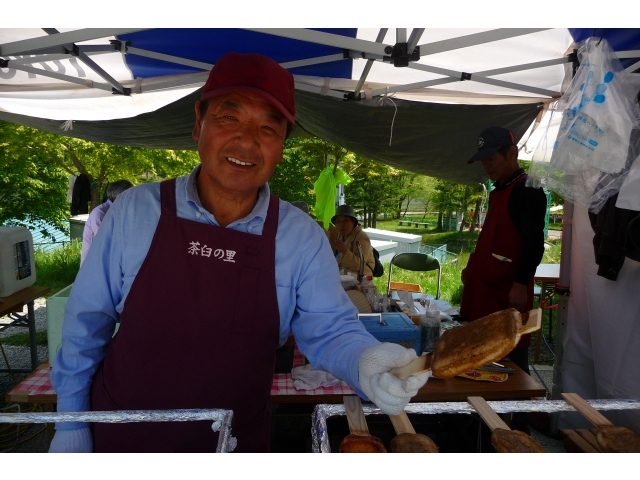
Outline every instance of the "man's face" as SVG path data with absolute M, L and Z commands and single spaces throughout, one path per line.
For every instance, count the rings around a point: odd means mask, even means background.
M 509 151 L 506 158 L 498 152 L 495 153 L 486 159 L 481 161 L 483 168 L 489 177 L 493 182 L 498 181 L 503 182 L 510 177 L 518 167 L 516 164 L 514 169 L 514 163 L 508 159 L 511 155 L 512 151 Z
M 287 130 L 287 121 L 272 104 L 255 93 L 233 92 L 210 99 L 206 114 L 201 116 L 199 110 L 199 102 L 196 103 L 196 123 L 192 136 L 198 143 L 198 149 L 202 167 L 198 180 L 198 190 L 202 193 L 212 189 L 233 199 L 257 194 L 257 190 L 272 176 L 278 163 L 282 160 L 282 152 Z
M 335 225 L 338 233 L 344 237 L 348 237 L 355 227 L 355 223 L 351 217 L 343 215 L 338 215 L 335 219 Z

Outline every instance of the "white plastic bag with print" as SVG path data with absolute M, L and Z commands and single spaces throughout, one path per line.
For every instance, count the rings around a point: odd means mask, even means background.
M 618 191 L 622 182 L 621 178 L 629 168 L 629 143 L 631 131 L 640 124 L 640 110 L 635 98 L 635 93 L 627 79 L 627 74 L 605 39 L 591 38 L 580 43 L 578 52 L 580 66 L 568 89 L 558 103 L 558 108 L 563 114 L 556 140 L 553 146 L 548 175 L 565 184 L 552 189 L 575 203 L 586 205 L 593 211 L 598 211 L 607 198 Z
M 626 80 L 627 75 L 605 39 L 590 38 L 581 43 L 579 51 L 580 66 L 568 90 L 563 96 L 558 105 L 564 113 L 551 162 L 568 173 L 584 170 L 586 167 L 593 166 L 606 173 L 618 173 L 624 168 L 632 125 L 640 120 L 640 112 L 635 101 L 635 94 Z

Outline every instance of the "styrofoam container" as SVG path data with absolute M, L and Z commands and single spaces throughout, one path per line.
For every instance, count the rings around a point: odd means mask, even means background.
M 62 343 L 62 329 L 66 304 L 72 288 L 72 284 L 61 290 L 47 299 L 46 303 L 47 325 L 48 351 L 49 364 L 52 368 L 54 364 L 55 358 Z M 119 324 L 117 324 L 113 335 L 118 332 Z
M 34 254 L 33 239 L 29 230 L 24 227 L 0 227 L 0 297 L 5 297 L 34 284 L 36 280 L 36 274 Z
M 47 331 L 49 364 L 52 368 L 58 349 L 60 348 L 62 340 L 62 327 L 65 307 L 71 290 L 71 284 L 50 297 L 46 301 Z

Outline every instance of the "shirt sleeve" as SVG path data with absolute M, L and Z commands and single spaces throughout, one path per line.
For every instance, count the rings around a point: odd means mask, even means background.
M 113 208 L 107 213 L 75 280 L 66 305 L 62 330 L 62 344 L 57 354 L 51 374 L 51 382 L 57 393 L 57 410 L 61 412 L 90 411 L 90 389 L 92 378 L 106 354 L 107 347 L 120 317 L 115 308 L 122 295 L 122 284 L 119 266 L 122 241 L 116 237 L 121 233 L 117 227 L 117 215 Z M 74 429 L 89 425 L 85 423 L 58 423 L 56 429 L 61 430 Z
M 322 230 L 309 222 L 309 226 L 297 221 L 297 234 L 305 238 L 305 242 L 299 242 L 296 237 L 284 234 L 290 229 L 283 227 L 279 250 L 283 253 L 276 269 L 290 269 L 294 272 L 291 278 L 291 285 L 277 284 L 278 298 L 281 308 L 281 325 L 281 342 L 290 331 L 294 336 L 299 349 L 315 369 L 326 371 L 349 384 L 362 397 L 367 398 L 360 390 L 358 374 L 359 358 L 365 350 L 381 343 L 366 331 L 362 323 L 357 318 L 357 309 L 349 299 L 341 285 L 338 269 L 328 241 Z
M 536 269 L 542 259 L 544 252 L 544 230 L 547 200 L 543 189 L 526 187 L 524 182 L 520 182 L 514 187 L 509 200 L 508 208 L 511 218 L 522 236 L 522 250 L 519 263 L 517 267 L 514 282 L 525 285 L 534 277 Z

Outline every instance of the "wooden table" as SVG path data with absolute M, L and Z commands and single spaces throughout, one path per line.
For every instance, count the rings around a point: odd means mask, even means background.
M 559 280 L 560 272 L 560 264 L 540 264 L 536 269 L 534 277 L 534 282 L 538 282 L 547 284 L 550 283 L 556 284 Z
M 540 264 L 537 268 L 534 277 L 534 282 L 540 284 L 540 307 L 544 310 L 549 310 L 549 340 L 551 340 L 552 322 L 552 314 L 551 309 L 554 308 L 553 303 L 553 298 L 555 294 L 555 284 L 559 282 L 560 272 L 560 264 Z M 537 333 L 534 355 L 534 364 L 539 361 L 540 348 L 542 335 L 542 330 Z
M 543 397 L 547 394 L 545 388 L 511 362 L 503 362 L 504 365 L 514 369 L 515 373 L 509 375 L 508 379 L 503 382 L 476 381 L 458 377 L 446 380 L 431 378 L 412 400 L 412 402 L 465 401 L 468 396 L 481 396 L 489 400 L 530 399 L 534 397 Z M 291 374 L 275 374 L 271 396 L 273 404 L 303 404 L 342 403 L 343 395 L 355 395 L 354 391 L 348 386 L 325 387 L 309 391 L 297 391 L 292 387 Z M 6 402 L 31 403 L 39 403 L 53 405 L 57 402 L 57 396 L 49 381 L 50 369 L 49 365 L 46 361 L 35 371 L 6 395 Z M 303 358 L 296 349 L 296 357 L 294 364 L 299 362 L 299 357 Z
M 11 369 L 15 372 L 30 372 L 34 370 L 38 367 L 36 336 L 35 316 L 33 303 L 36 299 L 45 295 L 50 292 L 50 287 L 28 287 L 6 297 L 3 297 L 0 303 L 0 318 L 8 314 L 11 321 L 7 323 L 0 323 L 0 330 L 13 326 L 17 326 L 28 327 L 30 340 L 31 364 L 32 369 Z M 26 316 L 16 313 L 22 311 L 26 304 L 28 312 Z M 0 372 L 8 372 L 8 369 L 0 369 Z
M 49 378 L 51 369 L 47 360 L 39 366 L 26 378 L 11 390 L 5 397 L 6 404 L 17 403 L 35 403 L 42 404 L 43 411 L 48 412 L 54 412 L 57 401 L 57 396 L 50 382 Z M 48 441 L 50 444 L 55 432 L 55 423 L 46 423 Z
M 515 373 L 509 375 L 508 379 L 503 382 L 476 381 L 459 377 L 447 380 L 432 378 L 421 388 L 416 396 L 411 399 L 411 403 L 419 403 L 445 401 L 466 401 L 468 396 L 481 396 L 488 400 L 528 400 L 535 397 L 545 397 L 546 389 L 514 364 L 510 362 L 501 362 L 506 366 L 514 369 Z M 301 395 L 272 395 L 272 404 L 318 404 L 322 403 L 333 404 L 342 403 L 342 398 L 345 393 L 335 393 L 337 394 Z

